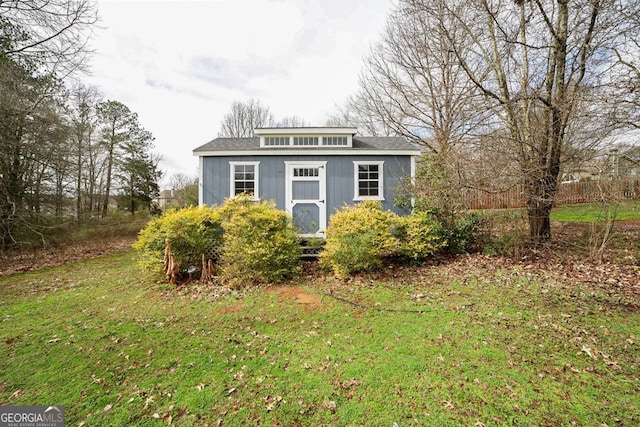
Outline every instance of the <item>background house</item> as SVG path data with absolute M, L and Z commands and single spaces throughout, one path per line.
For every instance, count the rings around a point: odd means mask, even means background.
M 564 167 L 561 182 L 566 183 L 593 180 L 626 179 L 636 179 L 640 177 L 640 147 L 633 146 L 620 145 L 612 149 L 588 152 L 583 158 L 575 162 L 568 162 Z
M 626 178 L 636 178 L 640 177 L 640 147 L 633 147 L 623 146 L 611 151 L 610 155 L 611 161 L 611 176 L 615 178 L 623 177 Z
M 358 137 L 355 128 L 307 127 L 303 128 L 268 128 L 256 129 L 256 138 L 217 138 L 197 148 L 192 152 L 199 157 L 200 184 L 199 204 L 220 205 L 225 199 L 244 192 L 253 194 L 256 199 L 273 200 L 279 208 L 290 213 L 303 236 L 323 236 L 330 215 L 343 205 L 369 199 L 381 201 L 384 208 L 400 214 L 404 213 L 393 204 L 399 181 L 408 176 L 414 177 L 417 157 L 421 154 L 418 146 L 400 137 Z
M 162 190 L 152 201 L 160 210 L 164 210 L 172 206 L 176 206 L 175 199 L 176 199 L 174 190 Z

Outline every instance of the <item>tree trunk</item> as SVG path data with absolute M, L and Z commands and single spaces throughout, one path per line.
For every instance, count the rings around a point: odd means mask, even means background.
M 135 179 L 133 174 L 131 174 L 129 178 L 130 180 L 130 209 L 131 215 L 135 215 L 135 209 L 134 190 L 134 179 Z
M 57 217 L 62 217 L 64 212 L 64 177 L 62 172 L 58 172 L 56 178 L 55 208 L 55 212 Z
M 90 144 L 88 154 L 89 158 L 88 175 L 88 182 L 84 185 L 87 189 L 87 199 L 89 199 L 85 201 L 85 208 L 88 212 L 90 217 L 92 218 L 95 211 L 95 206 L 96 202 L 94 197 L 95 193 L 96 174 L 95 170 L 96 166 L 93 153 L 93 149 Z
M 551 206 L 547 204 L 543 204 L 545 205 L 529 207 L 527 211 L 528 213 L 528 220 L 530 232 L 530 237 L 533 242 L 540 243 L 550 240 L 551 234 L 550 218 Z
M 20 171 L 23 166 L 21 160 L 22 155 L 20 149 L 20 143 L 18 142 L 15 146 L 15 151 L 11 154 L 14 154 L 10 162 L 10 169 L 7 174 L 7 191 L 8 211 L 11 212 L 22 208 L 22 205 L 24 193 L 22 173 Z
M 568 32 L 568 0 L 557 0 L 558 9 L 557 20 L 555 26 L 555 35 L 550 51 L 550 59 L 546 79 L 546 95 L 544 132 L 538 136 L 541 140 L 541 144 L 534 144 L 539 147 L 534 156 L 534 167 L 525 175 L 528 182 L 527 189 L 527 209 L 531 240 L 538 243 L 548 241 L 551 237 L 550 215 L 557 189 L 557 184 L 560 172 L 561 155 L 565 142 L 565 132 L 570 110 L 570 106 L 567 99 L 567 83 L 566 79 Z
M 77 169 L 76 182 L 76 219 L 79 221 L 82 217 L 82 173 L 82 145 L 81 138 L 79 138 L 77 155 L 76 164 Z
M 530 237 L 533 242 L 540 243 L 547 241 L 551 238 L 551 232 L 550 215 L 553 203 L 551 198 L 546 197 L 546 201 L 544 196 L 529 195 L 527 198 L 527 214 L 530 233 Z
M 110 195 L 111 187 L 112 173 L 114 152 L 115 146 L 115 118 L 111 128 L 111 137 L 109 143 L 109 147 L 107 163 L 107 171 L 104 196 L 102 210 L 102 216 L 103 218 L 107 216 Z
M 111 180 L 111 176 L 113 163 L 113 150 L 110 150 L 109 154 L 106 179 L 105 190 L 103 201 L 102 212 L 102 216 L 103 218 L 107 216 L 109 201 Z

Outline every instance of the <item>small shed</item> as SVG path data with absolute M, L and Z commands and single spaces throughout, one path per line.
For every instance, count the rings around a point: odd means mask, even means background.
M 299 127 L 295 128 L 261 128 L 255 130 L 256 137 L 244 138 L 219 137 L 197 148 L 193 152 L 199 159 L 199 204 L 220 205 L 226 199 L 241 193 L 251 193 L 255 199 L 274 200 L 278 208 L 288 211 L 303 237 L 323 237 L 329 217 L 336 209 L 365 200 L 380 200 L 384 208 L 400 214 L 406 213 L 394 205 L 396 189 L 400 181 L 408 176 L 413 177 L 416 169 L 416 159 L 421 154 L 418 145 L 400 137 L 356 137 L 357 129 L 348 127 Z

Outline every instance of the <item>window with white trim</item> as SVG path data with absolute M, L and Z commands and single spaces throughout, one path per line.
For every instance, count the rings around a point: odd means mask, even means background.
M 315 167 L 297 167 L 293 169 L 293 176 L 296 177 L 318 177 L 319 175 L 319 168 Z
M 293 139 L 293 145 L 296 146 L 318 146 L 319 144 L 319 138 L 315 136 L 294 136 Z
M 354 187 L 355 189 L 354 200 L 384 200 L 383 187 L 383 161 L 370 162 L 362 161 L 354 161 Z
M 288 146 L 289 144 L 289 137 L 287 136 L 266 136 L 268 137 L 264 137 L 264 145 L 267 146 Z
M 260 135 L 260 147 L 269 149 L 273 148 L 288 147 L 302 148 L 311 147 L 352 147 L 353 139 L 353 135 L 341 134 L 303 134 L 293 133 L 289 135 L 284 134 L 278 134 Z
M 231 178 L 231 192 L 230 196 L 233 197 L 239 194 L 245 193 L 253 195 L 253 198 L 257 200 L 259 198 L 258 191 L 258 176 L 259 162 L 230 162 Z
M 326 146 L 348 146 L 348 140 L 347 136 L 323 136 L 323 145 Z

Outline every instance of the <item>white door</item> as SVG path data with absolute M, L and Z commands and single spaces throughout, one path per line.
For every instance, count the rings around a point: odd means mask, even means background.
M 292 217 L 295 224 L 303 237 L 323 237 L 326 227 L 326 162 L 298 161 L 294 162 L 285 162 L 286 166 L 286 210 Z

